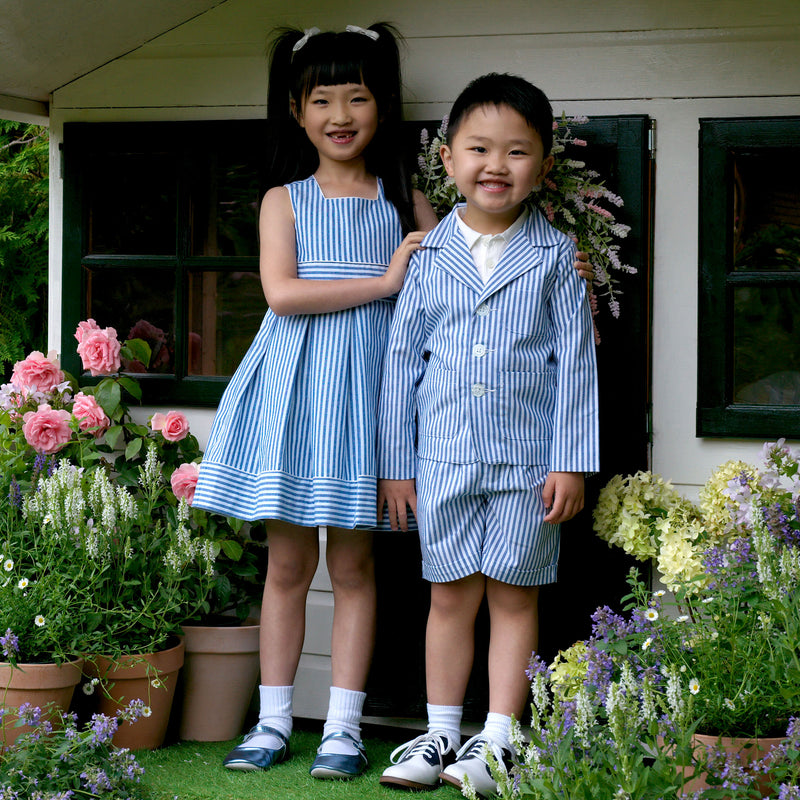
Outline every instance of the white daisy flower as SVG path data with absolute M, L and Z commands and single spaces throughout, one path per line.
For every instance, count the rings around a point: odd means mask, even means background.
M 697 695 L 700 690 L 700 684 L 696 679 L 692 679 L 689 684 L 689 690 L 692 695 Z
M 648 637 L 647 639 L 643 641 L 642 646 L 642 650 L 646 650 L 651 646 L 652 642 L 652 637 Z
M 35 618 L 34 622 L 37 627 L 43 627 L 45 624 L 45 619 L 43 615 L 39 614 Z
M 142 709 L 142 716 L 146 718 L 150 717 L 152 713 L 152 709 L 148 706 L 144 706 Z
M 14 565 L 14 564 L 13 560 L 9 558 L 4 561 L 3 565 L 3 569 L 7 572 L 11 571 L 13 569 Z
M 29 584 L 29 580 L 26 578 L 21 578 L 18 582 L 17 586 L 19 590 L 23 590 L 27 588 Z
M 676 622 L 681 623 L 687 622 L 689 620 L 689 616 L 687 615 L 681 615 L 676 618 Z
M 647 620 L 652 622 L 656 621 L 659 617 L 658 611 L 653 608 L 648 608 L 644 615 Z

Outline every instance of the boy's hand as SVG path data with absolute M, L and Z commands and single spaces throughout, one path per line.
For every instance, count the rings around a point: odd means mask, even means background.
M 378 483 L 378 519 L 382 519 L 384 502 L 388 505 L 388 513 L 391 529 L 395 531 L 399 530 L 408 531 L 407 507 L 410 507 L 415 516 L 417 512 L 417 502 L 414 479 L 396 480 L 381 479 Z
M 543 499 L 545 507 L 549 512 L 545 517 L 543 521 L 554 524 L 564 523 L 584 508 L 584 474 L 580 472 L 550 472 L 546 480 L 543 491 Z

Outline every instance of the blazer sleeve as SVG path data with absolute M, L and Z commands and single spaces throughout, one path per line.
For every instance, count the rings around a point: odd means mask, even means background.
M 593 324 L 585 284 L 574 269 L 574 245 L 570 243 L 563 246 L 559 255 L 557 274 L 551 298 L 551 313 L 556 332 L 557 389 L 550 471 L 595 472 L 599 469 L 599 419 L 597 373 Z
M 413 255 L 397 302 L 390 330 L 387 348 L 384 359 L 378 415 L 377 460 L 377 478 L 382 479 L 407 479 L 415 477 L 416 406 L 417 388 L 424 375 L 426 363 L 423 357 L 425 337 L 425 319 L 420 282 L 420 256 Z

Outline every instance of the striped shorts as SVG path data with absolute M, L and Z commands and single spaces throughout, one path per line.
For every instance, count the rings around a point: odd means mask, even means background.
M 434 583 L 449 582 L 478 573 L 507 584 L 530 586 L 556 581 L 561 526 L 543 522 L 545 512 L 542 493 L 549 469 L 543 466 L 498 465 L 480 463 L 456 464 L 417 459 L 417 510 L 423 565 L 423 578 Z

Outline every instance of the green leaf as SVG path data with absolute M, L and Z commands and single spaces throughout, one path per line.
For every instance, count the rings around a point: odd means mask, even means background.
M 239 543 L 234 540 L 224 540 L 220 543 L 223 552 L 227 557 L 234 561 L 238 561 L 241 557 L 243 553 L 243 548 L 240 543 Z
M 152 353 L 150 345 L 145 341 L 141 339 L 129 339 L 121 346 L 121 356 L 128 360 L 135 360 L 141 362 L 145 367 L 149 366 Z
M 131 460 L 141 451 L 142 447 L 142 439 L 138 438 L 128 443 L 125 452 L 125 456 L 126 460 Z
M 119 384 L 136 400 L 141 400 L 142 394 L 142 390 L 139 382 L 127 376 L 123 376 L 118 379 Z
M 107 430 L 105 434 L 105 441 L 112 449 L 116 448 L 123 429 L 121 425 L 114 425 Z
M 95 397 L 97 401 L 108 415 L 112 416 L 120 406 L 121 398 L 121 391 L 120 387 L 116 381 L 110 378 L 106 378 L 97 385 L 95 391 Z

